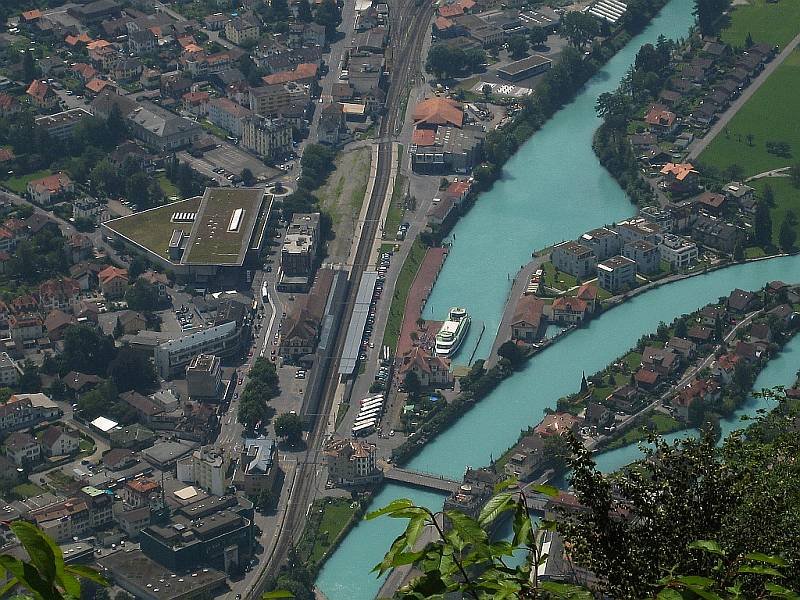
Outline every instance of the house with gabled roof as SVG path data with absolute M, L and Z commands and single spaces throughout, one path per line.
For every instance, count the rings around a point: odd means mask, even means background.
M 26 94 L 34 105 L 42 109 L 46 109 L 54 107 L 58 102 L 58 97 L 51 87 L 46 82 L 39 80 L 33 80 L 27 89 Z
M 109 266 L 98 273 L 98 278 L 100 287 L 104 295 L 111 298 L 116 298 L 121 297 L 125 294 L 129 282 L 127 270 L 113 266 Z
M 70 455 L 79 452 L 80 437 L 74 432 L 56 425 L 52 425 L 44 431 L 40 441 L 44 454 L 50 457 Z
M 63 200 L 70 194 L 74 192 L 74 184 L 67 174 L 62 172 L 58 172 L 38 179 L 31 180 L 27 185 L 27 193 L 33 202 L 40 205 L 47 206 L 57 201 Z
M 438 356 L 419 346 L 415 346 L 401 358 L 401 362 L 397 372 L 402 382 L 409 373 L 415 373 L 422 388 L 444 388 L 453 386 L 454 379 L 450 371 L 450 361 Z

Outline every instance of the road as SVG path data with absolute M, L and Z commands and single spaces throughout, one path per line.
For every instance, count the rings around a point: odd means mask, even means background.
M 764 69 L 718 119 L 703 138 L 695 141 L 691 144 L 687 160 L 695 160 L 726 126 L 742 106 L 747 102 L 766 80 L 791 53 L 800 42 L 800 34 L 797 34 L 786 46 Z
M 393 6 L 394 14 L 399 15 L 399 27 L 393 27 L 393 43 L 395 60 L 391 73 L 391 81 L 387 99 L 385 116 L 381 123 L 378 142 L 378 159 L 373 190 L 368 202 L 364 229 L 353 259 L 345 312 L 334 347 L 334 356 L 341 356 L 355 298 L 364 270 L 371 266 L 371 248 L 380 229 L 380 211 L 389 185 L 392 139 L 399 124 L 404 120 L 402 96 L 407 93 L 409 81 L 419 69 L 420 53 L 433 12 L 432 4 L 425 3 L 415 6 L 413 0 L 407 0 L 399 6 Z M 268 577 L 275 574 L 303 530 L 307 508 L 320 486 L 320 477 L 323 471 L 319 466 L 318 455 L 329 430 L 330 418 L 316 420 L 307 440 L 308 449 L 299 460 L 273 553 L 269 556 L 261 577 L 252 591 L 245 597 L 258 597 Z M 332 368 L 327 377 L 320 414 L 330 415 L 339 383 L 336 371 Z
M 716 359 L 716 355 L 719 349 L 732 340 L 740 328 L 745 327 L 757 316 L 763 311 L 758 310 L 748 314 L 736 324 L 728 333 L 723 336 L 723 343 L 716 345 L 712 351 L 698 363 L 687 369 L 687 370 L 678 382 L 652 402 L 637 412 L 628 416 L 622 421 L 616 425 L 616 429 L 619 430 L 642 415 L 656 408 L 695 378 L 697 374 L 703 369 L 707 367 Z M 600 443 L 605 441 L 605 435 L 591 440 L 585 445 L 588 450 L 594 450 Z
M 201 31 L 207 35 L 210 42 L 215 42 L 229 50 L 238 47 L 224 38 L 220 37 L 219 32 L 209 30 L 201 26 Z M 163 12 L 178 21 L 182 22 L 187 20 L 184 16 L 159 1 L 154 1 L 153 4 L 156 10 Z

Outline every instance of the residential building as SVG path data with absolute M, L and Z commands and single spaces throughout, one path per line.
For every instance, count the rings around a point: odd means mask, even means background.
M 22 370 L 16 362 L 9 356 L 7 352 L 0 352 L 0 387 L 14 387 L 18 383 L 19 378 L 22 374 Z M 0 431 L 2 431 L 4 427 L 0 426 Z
M 759 307 L 760 301 L 757 295 L 752 292 L 747 291 L 737 288 L 730 293 L 726 301 L 726 307 L 731 311 L 739 314 L 743 314 L 752 311 Z
M 37 313 L 21 313 L 19 314 L 13 314 L 8 317 L 8 325 L 11 336 L 14 341 L 21 346 L 28 346 L 27 342 L 33 342 L 43 336 L 43 320 Z
M 127 270 L 116 267 L 112 265 L 99 272 L 98 277 L 100 287 L 104 295 L 109 298 L 122 298 L 127 290 L 129 281 Z
M 278 354 L 286 359 L 294 360 L 310 354 L 315 351 L 319 337 L 328 296 L 333 283 L 334 273 L 330 268 L 318 270 L 316 280 L 304 302 L 297 303 L 286 317 L 280 339 Z
M 203 92 L 197 91 L 195 92 L 188 92 L 182 96 L 182 105 L 184 110 L 197 117 L 203 117 L 207 115 L 209 110 L 209 101 L 210 97 L 208 92 Z
M 44 431 L 41 440 L 41 446 L 44 454 L 51 457 L 60 456 L 66 456 L 79 452 L 80 438 L 77 433 L 56 425 L 52 425 Z
M 58 97 L 51 87 L 46 82 L 39 80 L 33 80 L 27 89 L 26 94 L 34 105 L 41 109 L 48 109 L 57 105 L 58 101 Z
M 699 243 L 719 250 L 728 254 L 732 254 L 738 245 L 744 243 L 746 236 L 745 231 L 730 222 L 726 222 L 721 218 L 703 214 L 699 214 L 692 227 L 691 234 L 694 239 Z
M 673 398 L 672 403 L 678 418 L 685 422 L 689 420 L 689 412 L 693 404 L 698 401 L 706 401 L 710 402 L 718 400 L 721 395 L 721 386 L 714 379 L 695 379 L 678 391 L 678 394 Z
M 340 103 L 336 102 L 327 103 L 321 110 L 318 128 L 318 139 L 320 143 L 336 146 L 347 132 L 344 114 Z
M 47 206 L 55 202 L 67 199 L 69 195 L 74 192 L 74 185 L 68 175 L 61 172 L 37 179 L 31 180 L 27 185 L 27 193 L 33 202 L 40 205 Z
M 506 464 L 504 468 L 505 473 L 510 477 L 514 477 L 521 481 L 529 481 L 532 476 L 544 467 L 548 460 L 545 441 L 540 435 L 532 434 L 522 438 L 515 448 L 513 453 Z
M 619 233 L 622 239 L 622 245 L 631 241 L 646 241 L 652 244 L 658 244 L 662 233 L 661 229 L 657 224 L 652 223 L 641 217 L 636 217 L 625 221 L 621 221 L 615 226 L 615 230 Z
M 551 261 L 556 268 L 577 278 L 585 278 L 594 272 L 597 263 L 597 259 L 592 249 L 580 243 L 572 241 L 566 241 L 555 245 L 551 253 Z
M 683 194 L 695 191 L 697 189 L 699 173 L 691 163 L 668 163 L 659 171 L 664 177 L 664 186 L 670 191 L 676 194 Z
M 318 73 L 318 65 L 314 63 L 302 63 L 297 65 L 294 69 L 281 71 L 262 77 L 262 81 L 268 85 L 281 84 L 290 82 L 294 82 L 301 84 L 314 85 L 317 79 Z
M 419 346 L 415 346 L 401 358 L 401 362 L 397 372 L 402 382 L 409 373 L 414 373 L 423 388 L 445 388 L 453 386 L 453 377 L 450 371 L 450 364 L 448 360 L 438 356 Z
M 63 415 L 63 411 L 46 395 L 41 393 L 34 394 L 13 394 L 5 404 L 0 404 L 0 434 L 35 426 L 42 422 L 57 419 Z
M 281 266 L 285 274 L 292 276 L 307 276 L 311 274 L 315 265 L 320 239 L 320 213 L 297 213 L 293 215 L 292 220 L 287 229 L 281 252 Z
M 553 301 L 552 308 L 552 315 L 553 321 L 560 323 L 576 324 L 584 321 L 590 313 L 588 304 L 584 301 L 573 297 L 560 296 Z
M 257 495 L 265 491 L 273 491 L 280 468 L 277 459 L 277 446 L 274 441 L 268 438 L 260 438 L 258 439 L 245 439 L 236 469 L 234 473 L 232 482 L 237 488 L 249 495 Z
M 656 104 L 650 106 L 644 118 L 645 123 L 655 132 L 661 135 L 670 135 L 676 132 L 678 124 L 677 117 L 675 113 L 668 110 L 663 106 Z
M 0 93 L 0 115 L 5 117 L 20 112 L 22 109 L 22 105 L 17 98 L 8 94 L 3 92 L 4 93 Z
M 192 333 L 163 342 L 154 349 L 154 361 L 159 378 L 169 379 L 177 375 L 184 375 L 186 367 L 194 357 L 200 354 L 213 354 L 223 357 L 230 356 L 240 351 L 240 331 L 235 322 L 230 322 Z
M 209 101 L 208 110 L 208 119 L 216 125 L 229 132 L 239 139 L 242 135 L 244 120 L 253 115 L 252 111 L 226 98 L 215 98 Z
M 13 432 L 6 438 L 3 446 L 6 457 L 10 459 L 17 466 L 23 468 L 28 468 L 40 462 L 41 458 L 41 447 L 34 437 L 26 433 L 18 432 Z
M 221 363 L 220 358 L 212 354 L 199 354 L 193 358 L 187 366 L 186 371 L 187 388 L 189 397 L 194 400 L 209 400 L 214 401 L 219 400 L 222 392 Z
M 612 256 L 620 254 L 622 247 L 622 238 L 617 232 L 607 228 L 603 227 L 582 234 L 578 240 L 579 243 L 591 249 L 598 261 L 606 260 Z
M 90 112 L 83 108 L 75 108 L 50 115 L 35 117 L 35 124 L 45 130 L 50 137 L 63 141 L 67 141 L 72 137 L 72 133 L 76 126 L 84 120 L 92 116 Z
M 39 295 L 40 309 L 44 311 L 49 311 L 57 309 L 62 310 L 70 310 L 72 306 L 80 299 L 80 285 L 74 279 L 68 278 L 46 280 L 40 285 L 38 291 Z
M 258 115 L 254 115 L 243 120 L 241 145 L 264 158 L 271 160 L 289 153 L 292 147 L 292 126 L 282 119 L 270 119 Z
M 268 117 L 281 116 L 295 106 L 306 107 L 310 101 L 310 85 L 303 83 L 291 81 L 265 85 L 260 87 L 254 87 L 249 89 L 249 106 L 251 111 L 259 115 Z
M 348 487 L 372 484 L 380 482 L 383 476 L 383 471 L 376 465 L 376 448 L 375 444 L 355 439 L 334 439 L 325 446 L 324 451 L 325 458 L 328 469 L 328 475 L 329 481 L 336 485 Z
M 224 24 L 225 37 L 235 44 L 240 45 L 251 40 L 256 40 L 259 38 L 260 30 L 255 18 L 239 17 L 235 17 Z
M 577 434 L 578 431 L 583 422 L 581 418 L 571 414 L 562 412 L 549 414 L 534 428 L 534 432 L 542 437 L 555 436 L 559 436 L 565 433 L 570 432 Z
M 218 452 L 213 448 L 204 446 L 189 455 L 177 461 L 177 478 L 182 482 L 194 484 L 206 491 L 217 496 L 225 495 L 227 489 L 229 461 L 225 452 Z
M 623 256 L 616 256 L 597 264 L 597 271 L 598 283 L 601 288 L 611 292 L 617 292 L 626 287 L 632 287 L 636 281 L 636 262 Z
M 154 33 L 149 29 L 141 29 L 129 33 L 127 41 L 129 52 L 138 56 L 151 53 L 157 48 L 157 39 Z
M 686 268 L 695 262 L 698 258 L 699 253 L 697 244 L 691 241 L 673 234 L 664 234 L 658 247 L 661 259 L 669 263 L 673 269 L 681 269 Z
M 618 411 L 628 414 L 632 414 L 636 410 L 640 397 L 639 391 L 635 387 L 628 385 L 616 388 L 606 399 L 606 404 Z
M 650 242 L 641 240 L 627 242 L 624 247 L 621 255 L 636 262 L 636 269 L 639 273 L 650 274 L 660 271 L 660 254 L 658 246 Z
M 135 334 L 147 327 L 147 321 L 145 316 L 139 312 L 128 310 L 117 312 L 117 321 L 122 330 L 123 334 Z

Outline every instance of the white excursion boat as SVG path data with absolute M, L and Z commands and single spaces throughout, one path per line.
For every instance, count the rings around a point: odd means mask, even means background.
M 465 338 L 469 329 L 471 321 L 470 317 L 465 308 L 457 307 L 453 307 L 449 309 L 448 320 L 444 322 L 436 336 L 435 343 L 435 351 L 438 356 L 447 357 L 452 356 L 458 349 Z

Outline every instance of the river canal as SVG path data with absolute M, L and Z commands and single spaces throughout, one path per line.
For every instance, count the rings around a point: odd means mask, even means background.
M 576 99 L 551 119 L 506 165 L 503 179 L 481 198 L 455 229 L 455 244 L 427 304 L 428 317 L 441 317 L 451 305 L 465 306 L 476 321 L 483 321 L 488 329 L 476 355 L 485 357 L 491 346 L 510 285 L 509 278 L 530 259 L 531 251 L 568 238 L 574 238 L 583 231 L 630 216 L 635 211 L 622 190 L 599 164 L 591 148 L 591 137 L 599 123 L 593 110 L 597 95 L 615 88 L 643 43 L 655 42 L 659 34 L 674 38 L 684 36 L 691 24 L 692 0 L 671 0 L 650 27 L 613 58 Z M 587 327 L 579 329 L 540 354 L 432 442 L 409 464 L 411 468 L 460 479 L 466 466 L 481 466 L 499 456 L 516 441 L 521 429 L 540 421 L 547 407 L 554 408 L 559 397 L 578 390 L 582 372 L 593 373 L 635 344 L 639 337 L 679 315 L 698 308 L 737 287 L 754 290 L 770 280 L 800 281 L 800 256 L 737 266 L 678 282 L 647 292 L 597 318 Z M 379 562 L 404 523 L 386 518 L 357 524 L 322 569 L 316 583 L 329 600 L 367 600 L 375 597 L 381 584 L 370 569 Z M 441 509 L 442 496 L 396 485 L 386 485 L 371 506 L 376 509 L 401 496 L 434 509 Z M 474 348 L 476 337 L 464 345 Z

